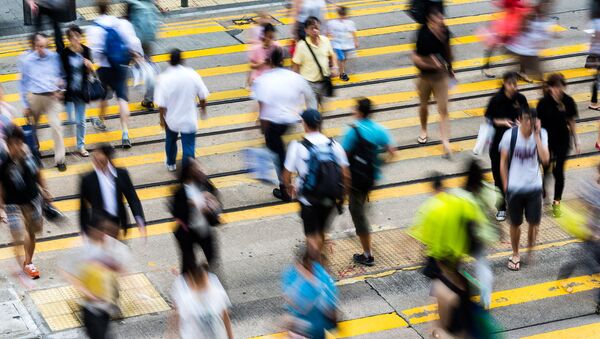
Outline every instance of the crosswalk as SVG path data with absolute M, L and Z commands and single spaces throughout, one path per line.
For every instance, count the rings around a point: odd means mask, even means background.
M 395 252 L 394 262 L 384 260 L 372 270 L 354 267 L 345 259 L 353 248 L 350 240 L 333 236 L 330 240 L 332 270 L 340 290 L 412 271 L 421 265 L 420 248 L 405 234 L 415 205 L 433 191 L 427 175 L 429 170 L 441 170 L 446 176 L 444 183 L 447 188 L 461 187 L 465 177 L 458 163 L 470 157 L 489 96 L 499 88 L 499 80 L 483 78 L 478 69 L 482 64 L 482 47 L 475 32 L 480 25 L 486 25 L 497 17 L 488 2 L 481 0 L 455 0 L 446 2 L 452 15 L 446 21 L 454 33 L 451 41 L 456 55 L 454 65 L 459 83 L 452 91 L 450 113 L 453 129 L 452 149 L 457 155 L 458 161 L 442 162 L 443 149 L 436 139 L 428 145 L 418 147 L 414 141 L 419 122 L 414 84 L 418 72 L 410 63 L 409 54 L 414 47 L 411 37 L 418 27 L 401 12 L 407 8 L 408 1 L 355 0 L 341 2 L 350 8 L 350 16 L 357 21 L 362 48 L 357 51 L 350 82 L 337 81 L 338 97 L 327 100 L 323 109 L 326 119 L 323 133 L 338 139 L 344 132 L 357 96 L 368 96 L 378 108 L 376 119 L 389 130 L 397 141 L 398 153 L 384 169 L 385 177 L 368 198 L 378 212 L 392 205 L 407 209 L 397 221 L 393 212 L 374 237 L 381 242 L 380 254 Z M 225 208 L 222 218 L 226 225 L 223 244 L 238 244 L 231 234 L 270 232 L 279 236 L 278 242 L 293 243 L 294 234 L 280 235 L 277 228 L 296 223 L 297 204 L 275 202 L 269 195 L 269 188 L 259 183 L 245 170 L 241 156 L 244 149 L 264 146 L 264 141 L 255 124 L 258 114 L 243 81 L 249 66 L 242 61 L 249 44 L 230 41 L 233 32 L 244 41 L 244 31 L 252 26 L 232 24 L 235 19 L 255 17 L 256 13 L 239 13 L 215 17 L 182 19 L 165 23 L 161 29 L 158 52 L 152 59 L 160 64 L 168 60 L 168 49 L 185 39 L 198 45 L 185 51 L 183 56 L 213 90 L 210 97 L 209 118 L 199 122 L 197 157 L 208 166 L 213 182 L 223 192 Z M 158 248 L 172 247 L 173 221 L 163 206 L 173 193 L 175 180 L 164 168 L 163 131 L 158 124 L 157 112 L 144 110 L 134 99 L 130 105 L 132 115 L 129 133 L 135 148 L 117 152 L 114 164 L 129 168 L 143 204 L 152 217 L 147 226 L 148 239 Z M 559 18 L 554 29 L 561 36 L 550 42 L 542 52 L 548 73 L 560 71 L 569 83 L 569 90 L 580 110 L 577 132 L 583 142 L 583 154 L 571 156 L 566 166 L 569 178 L 591 173 L 600 160 L 600 154 L 593 149 L 600 118 L 597 113 L 586 109 L 593 72 L 582 67 L 589 47 L 587 34 L 572 27 L 585 26 L 583 17 L 574 22 L 565 21 L 587 12 L 561 3 L 566 9 L 556 13 Z M 492 295 L 492 314 L 521 307 L 533 307 L 538 303 L 589 299 L 600 286 L 600 276 L 581 275 L 561 281 L 552 274 L 530 281 L 522 278 L 511 288 L 504 286 Z M 413 329 L 420 333 L 438 318 L 437 307 L 426 300 L 403 296 L 410 301 L 392 310 L 350 313 L 331 336 L 336 338 L 363 337 L 393 337 L 394 330 Z M 72 221 L 77 220 L 79 205 L 77 190 L 78 176 L 92 168 L 87 160 L 69 156 L 67 172 L 45 167 L 43 173 L 55 198 L 55 204 Z M 49 260 L 82 245 L 75 221 L 65 226 L 48 225 L 49 232 L 40 237 L 35 250 L 40 261 Z M 567 325 L 547 331 L 543 326 L 535 327 L 525 338 L 600 338 L 600 324 Z M 578 242 L 560 230 L 554 221 L 545 216 L 542 231 L 548 233 L 535 251 L 541 254 L 557 249 L 569 249 Z M 0 42 L 0 65 L 12 65 L 28 43 L 18 38 Z M 6 101 L 20 108 L 18 89 L 19 74 L 12 71 L 0 75 Z M 275 8 L 269 11 L 279 29 L 280 45 L 289 46 L 290 17 L 285 9 Z M 116 130 L 100 133 L 89 129 L 85 142 L 91 148 L 100 143 L 119 143 L 122 133 Z M 285 338 L 279 329 L 244 324 L 246 338 Z M 40 145 L 47 165 L 53 148 L 46 117 L 41 116 Z M 511 54 L 500 53 L 491 58 L 499 73 L 514 66 Z M 233 294 L 251 284 L 239 271 L 228 273 Z M 15 249 L 6 236 L 0 236 L 0 260 L 13 260 Z M 521 84 L 520 88 L 534 106 L 540 94 L 540 84 Z M 496 245 L 488 257 L 492 260 L 505 260 L 509 246 L 504 242 Z M 260 283 L 274 288 L 280 269 L 266 270 Z M 142 234 L 133 227 L 124 237 L 130 244 L 142 239 Z M 109 106 L 107 123 L 116 125 L 118 106 Z M 151 273 L 148 278 L 165 296 L 164 277 L 153 281 Z M 229 264 L 261 265 L 254 259 L 236 259 Z M 300 129 L 294 129 L 284 139 L 290 141 L 301 137 Z M 76 140 L 68 131 L 64 145 L 73 148 Z M 512 332 L 511 319 L 501 321 L 508 335 Z M 89 117 L 98 116 L 98 109 L 90 106 L 85 113 Z M 580 315 L 591 314 L 591 303 L 581 307 Z M 329 6 L 328 18 L 335 17 L 335 7 Z M 140 100 L 139 90 L 132 89 L 132 98 Z M 440 119 L 433 113 L 429 121 L 435 125 Z M 27 121 L 17 116 L 15 123 L 22 125 Z M 198 43 L 206 39 L 219 40 L 215 43 Z M 239 249 L 226 248 L 231 255 Z M 240 292 L 236 297 L 249 302 Z M 510 279 L 504 272 L 498 279 Z M 287 253 L 272 253 L 286 258 Z M 570 293 L 563 285 L 574 287 Z M 269 248 L 267 243 L 254 246 Z M 66 113 L 60 116 L 66 124 Z M 484 167 L 489 167 L 484 155 Z M 239 247 L 247 246 L 240 240 Z

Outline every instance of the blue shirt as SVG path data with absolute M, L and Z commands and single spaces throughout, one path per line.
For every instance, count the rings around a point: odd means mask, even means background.
M 387 129 L 380 124 L 368 119 L 359 119 L 353 125 L 357 127 L 362 138 L 377 146 L 378 153 L 384 151 L 387 147 L 392 145 L 392 139 Z M 353 127 L 349 126 L 345 131 L 342 142 L 342 146 L 347 153 L 351 152 L 358 141 L 357 135 Z M 376 166 L 376 171 L 375 178 L 378 179 L 381 177 L 381 173 L 380 169 L 381 161 L 378 156 Z
M 18 64 L 19 71 L 21 72 L 20 89 L 22 102 L 26 108 L 29 108 L 29 103 L 27 97 L 27 93 L 45 93 L 59 91 L 61 84 L 64 84 L 64 73 L 59 55 L 55 52 L 46 50 L 46 56 L 42 58 L 37 52 L 27 52 L 22 55 Z

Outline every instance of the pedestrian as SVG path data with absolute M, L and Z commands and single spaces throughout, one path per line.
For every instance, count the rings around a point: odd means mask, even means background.
M 43 201 L 50 201 L 51 197 L 46 188 L 46 184 L 35 159 L 28 150 L 24 142 L 25 137 L 21 128 L 14 125 L 8 128 L 6 139 L 7 152 L 5 158 L 0 164 L 0 210 L 4 220 L 8 225 L 15 245 L 15 257 L 21 270 L 32 279 L 40 278 L 40 272 L 32 262 L 36 243 L 36 234 L 41 232 L 43 227 L 42 207 Z M 22 256 L 20 246 L 23 246 L 24 257 Z
M 144 56 L 144 62 L 149 63 L 154 68 L 151 58 L 156 40 L 159 27 L 161 23 L 160 16 L 161 9 L 156 0 L 127 0 L 127 17 L 134 29 L 137 37 L 140 41 Z M 153 97 L 154 93 L 154 81 L 147 81 L 144 85 L 147 87 L 142 101 L 141 106 L 148 109 L 154 109 Z
M 276 198 L 286 201 L 291 201 L 291 196 L 288 195 L 283 183 L 281 174 L 283 170 L 286 157 L 285 143 L 282 137 L 288 129 L 300 121 L 300 113 L 304 104 L 308 108 L 317 109 L 317 102 L 315 96 L 307 81 L 301 76 L 283 67 L 284 55 L 283 49 L 279 47 L 274 49 L 270 56 L 270 68 L 254 81 L 252 88 L 252 96 L 259 102 L 259 118 L 261 130 L 265 137 L 266 147 L 278 156 L 275 165 L 280 185 L 272 191 Z
M 338 291 L 332 278 L 320 262 L 321 255 L 318 249 L 309 246 L 296 258 L 296 263 L 285 270 L 282 275 L 282 287 L 286 302 L 285 306 L 287 314 L 284 319 L 284 327 L 288 330 L 289 338 L 305 338 L 322 339 L 326 338 L 326 331 L 331 330 L 337 327 L 337 315 Z
M 600 59 L 600 0 L 592 0 L 590 13 L 594 32 L 591 39 L 590 50 L 589 54 L 597 59 Z M 600 105 L 598 105 L 598 88 L 600 81 L 600 63 L 597 63 L 594 68 L 596 68 L 596 74 L 594 75 L 594 79 L 592 87 L 590 105 L 587 107 L 592 110 L 600 111 Z M 600 151 L 600 124 L 599 122 L 598 135 L 595 145 L 595 148 Z
M 372 267 L 375 263 L 371 247 L 370 225 L 366 215 L 366 205 L 370 191 L 374 186 L 376 180 L 381 178 L 381 162 L 378 154 L 386 151 L 391 159 L 395 153 L 391 136 L 383 126 L 371 120 L 372 104 L 368 98 L 359 98 L 353 113 L 355 121 L 346 131 L 343 138 L 342 145 L 348 156 L 352 184 L 349 193 L 349 210 L 358 236 L 362 245 L 363 253 L 358 253 L 353 255 L 354 262 Z
M 485 118 L 494 126 L 494 136 L 489 151 L 494 182 L 502 194 L 499 197 L 497 204 L 496 220 L 500 222 L 506 220 L 506 206 L 505 193 L 500 168 L 500 162 L 501 156 L 499 146 L 505 132 L 510 129 L 516 126 L 519 113 L 522 110 L 529 110 L 529 106 L 526 97 L 522 94 L 518 92 L 518 74 L 515 72 L 508 72 L 504 74 L 502 86 L 498 92 L 491 98 L 485 112 Z
M 173 49 L 170 54 L 169 66 L 160 76 L 155 92 L 155 100 L 159 108 L 160 124 L 165 130 L 166 137 L 165 141 L 166 163 L 167 170 L 171 172 L 176 171 L 177 139 L 180 133 L 183 152 L 182 164 L 195 157 L 195 150 L 196 132 L 198 128 L 198 111 L 197 98 L 199 101 L 201 119 L 207 119 L 206 102 L 209 92 L 200 75 L 191 68 L 184 66 L 181 49 Z
M 97 73 L 100 80 L 107 91 L 104 99 L 100 102 L 98 118 L 92 120 L 94 128 L 103 131 L 107 129 L 104 120 L 110 94 L 109 89 L 115 93 L 118 102 L 122 134 L 122 148 L 131 148 L 131 143 L 128 132 L 128 124 L 130 113 L 128 102 L 127 73 L 127 67 L 131 60 L 131 56 L 137 60 L 142 60 L 143 52 L 140 41 L 135 34 L 135 30 L 130 22 L 108 14 L 110 0 L 98 0 L 97 5 L 99 16 L 94 20 L 94 24 L 87 29 L 87 39 L 94 59 L 99 66 Z
M 304 231 L 308 245 L 312 246 L 319 250 L 323 249 L 325 232 L 335 209 L 341 212 L 342 204 L 350 183 L 349 164 L 344 150 L 340 144 L 324 135 L 320 131 L 322 120 L 321 115 L 317 110 L 307 109 L 301 114 L 305 134 L 303 140 L 290 143 L 286 156 L 282 177 L 289 196 L 296 196 L 300 204 L 300 216 L 303 221 Z M 292 173 L 297 173 L 296 185 L 292 185 Z
M 506 44 L 506 49 L 517 56 L 519 60 L 520 68 L 518 73 L 520 78 L 527 82 L 539 81 L 543 80 L 543 74 L 540 61 L 540 52 L 545 47 L 547 42 L 552 38 L 552 29 L 553 23 L 547 15 L 547 2 L 541 1 L 525 19 L 522 30 L 516 37 Z
M 141 234 L 146 237 L 145 221 L 143 209 L 129 175 L 127 169 L 115 167 L 112 162 L 114 151 L 112 146 L 104 144 L 97 147 L 92 153 L 92 160 L 93 170 L 81 178 L 80 185 L 80 209 L 79 213 L 81 230 L 85 235 L 94 215 L 99 215 L 107 218 L 112 222 L 116 224 L 126 233 L 128 226 L 128 216 L 124 202 L 125 198 Z M 117 237 L 116 232 L 112 237 Z
M 523 212 L 529 225 L 528 236 L 528 251 L 531 258 L 531 250 L 536 241 L 538 228 L 541 221 L 542 205 L 542 189 L 543 185 L 540 165 L 547 165 L 549 161 L 548 138 L 547 131 L 541 127 L 541 123 L 532 111 L 523 109 L 519 113 L 518 127 L 514 127 L 505 132 L 500 143 L 501 161 L 500 169 L 508 208 L 508 216 L 512 249 L 512 254 L 509 258 L 507 266 L 511 270 L 516 271 L 520 270 L 521 263 L 519 249 L 521 232 L 520 227 L 523 221 Z
M 255 22 L 255 25 L 249 29 L 249 38 L 248 43 L 252 45 L 261 44 L 263 36 L 264 30 L 264 26 L 272 20 L 272 18 L 267 12 L 261 11 L 256 14 L 256 17 L 251 19 Z
M 185 339 L 234 339 L 232 324 L 229 315 L 231 303 L 227 294 L 217 276 L 209 272 L 207 266 L 202 265 L 192 267 L 189 271 L 179 276 L 174 282 L 171 293 L 175 308 L 169 323 L 174 331 L 169 332 L 178 333 L 178 337 Z
M 295 18 L 294 37 L 295 41 L 302 41 L 306 36 L 306 32 L 305 30 L 307 21 L 311 17 L 316 17 L 320 23 L 325 19 L 326 7 L 326 0 L 293 0 L 291 10 L 291 17 Z
M 559 73 L 553 73 L 547 79 L 545 85 L 544 97 L 538 102 L 537 109 L 538 117 L 541 121 L 542 128 L 546 129 L 548 136 L 548 143 L 550 154 L 550 163 L 544 167 L 544 181 L 546 182 L 549 177 L 551 170 L 555 180 L 554 191 L 554 199 L 552 205 L 553 215 L 556 219 L 561 216 L 561 211 L 560 206 L 565 183 L 565 177 L 564 173 L 567 156 L 573 144 L 577 154 L 580 154 L 580 142 L 576 132 L 577 105 L 572 97 L 565 93 L 566 85 L 566 81 L 563 75 Z M 549 193 L 544 184 L 544 199 Z
M 331 85 L 331 78 L 338 75 L 337 59 L 328 38 L 320 34 L 321 23 L 319 19 L 311 16 L 306 20 L 305 24 L 306 38 L 298 42 L 292 60 L 293 64 L 292 69 L 304 77 L 309 83 L 315 94 L 320 105 L 322 105 L 323 97 L 331 95 L 330 87 Z
M 450 44 L 450 32 L 444 22 L 444 17 L 437 6 L 430 6 L 428 11 L 426 24 L 422 25 L 417 34 L 416 48 L 412 55 L 412 60 L 420 72 L 417 82 L 417 90 L 419 94 L 420 106 L 419 111 L 421 130 L 417 140 L 418 144 L 425 144 L 429 141 L 427 132 L 428 110 L 429 97 L 433 94 L 437 103 L 440 120 L 440 135 L 446 158 L 452 154 L 449 140 L 450 130 L 450 124 L 448 118 L 448 102 L 449 80 L 454 77 L 452 66 L 452 56 Z
M 253 81 L 270 68 L 270 57 L 274 49 L 280 48 L 280 44 L 276 40 L 275 34 L 276 32 L 275 28 L 271 23 L 267 23 L 262 26 L 263 30 L 260 43 L 254 44 L 250 49 L 248 53 L 248 57 L 251 70 L 249 76 L 248 84 L 251 85 Z
M 118 231 L 118 226 L 110 220 L 100 215 L 94 215 L 83 241 L 83 245 L 79 253 L 66 259 L 67 265 L 64 270 L 67 280 L 81 292 L 82 296 L 81 303 L 83 324 L 90 339 L 100 339 L 111 338 L 110 325 L 110 318 L 119 314 L 118 300 L 119 296 L 117 276 L 127 273 L 132 256 L 127 246 L 110 235 Z
M 57 53 L 47 50 L 48 38 L 42 33 L 34 33 L 31 38 L 34 49 L 29 53 L 22 54 L 18 66 L 21 73 L 20 87 L 21 97 L 25 109 L 24 116 L 31 119 L 34 131 L 42 114 L 46 114 L 51 128 L 54 146 L 54 155 L 55 165 L 61 172 L 66 171 L 65 152 L 62 123 L 59 114 L 62 109 L 61 101 L 65 84 L 63 71 L 60 57 Z
M 340 79 L 344 81 L 350 81 L 346 71 L 346 65 L 348 58 L 352 57 L 355 52 L 359 47 L 358 38 L 356 32 L 356 26 L 354 22 L 348 19 L 348 7 L 340 6 L 337 11 L 338 15 L 338 19 L 333 19 L 328 22 L 328 31 L 332 46 L 339 62 L 339 69 Z
M 74 121 L 76 125 L 77 153 L 83 157 L 88 157 L 89 153 L 85 147 L 86 119 L 86 103 L 90 102 L 87 96 L 88 86 L 88 78 L 90 74 L 94 72 L 91 50 L 86 46 L 81 43 L 82 35 L 82 31 L 79 26 L 71 25 L 66 32 L 67 37 L 70 43 L 69 47 L 64 49 L 61 54 L 62 63 L 66 78 L 65 108 L 70 121 Z
M 217 258 L 217 251 L 216 244 L 211 227 L 218 225 L 218 214 L 222 208 L 217 189 L 202 170 L 198 161 L 194 159 L 189 159 L 182 168 L 179 180 L 180 185 L 176 190 L 171 201 L 170 208 L 177 225 L 174 234 L 179 246 L 181 254 L 181 274 L 188 272 L 197 265 L 194 251 L 194 244 L 200 245 L 209 267 L 213 268 L 213 264 Z
M 16 109 L 4 100 L 4 89 L 2 85 L 0 85 L 0 154 L 7 152 L 6 145 L 6 135 L 9 130 L 13 125 L 12 120 L 17 113 Z
M 64 1 L 62 0 L 26 0 L 34 17 L 35 32 L 42 32 L 42 21 L 45 16 L 48 19 L 54 30 L 54 39 L 56 48 L 56 52 L 60 54 L 64 48 L 63 36 L 61 31 L 60 22 L 67 22 L 76 20 L 76 17 L 72 17 Z M 67 17 L 65 19 L 65 13 Z

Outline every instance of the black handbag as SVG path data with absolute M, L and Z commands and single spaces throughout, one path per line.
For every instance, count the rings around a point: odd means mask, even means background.
M 600 67 L 600 55 L 594 54 L 589 54 L 586 59 L 585 66 L 583 66 L 587 69 L 599 69 Z
M 106 92 L 102 84 L 99 80 L 95 74 L 91 74 L 87 79 L 86 88 L 84 92 L 84 100 L 87 102 L 95 101 L 99 100 L 104 99 Z
M 329 76 L 325 76 L 325 75 L 321 66 L 317 59 L 317 58 L 309 44 L 306 40 L 307 39 L 303 39 L 313 58 L 318 67 L 323 79 L 321 82 L 323 83 L 325 95 L 328 97 L 333 97 L 334 95 L 334 88 L 331 77 Z

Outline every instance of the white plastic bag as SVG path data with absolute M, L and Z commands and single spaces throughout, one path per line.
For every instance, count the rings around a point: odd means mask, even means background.
M 243 151 L 244 154 L 245 166 L 255 179 L 271 184 L 277 184 L 279 183 L 274 163 L 276 156 L 273 152 L 265 148 L 248 148 Z
M 159 74 L 160 70 L 156 64 L 146 59 L 141 60 L 143 61 L 136 61 L 131 69 L 133 77 L 133 86 L 137 87 L 143 84 L 147 87 L 153 87 L 157 76 Z
M 473 153 L 476 155 L 480 155 L 488 150 L 494 138 L 495 130 L 491 122 L 487 121 L 480 125 L 479 131 L 476 144 L 473 149 Z

